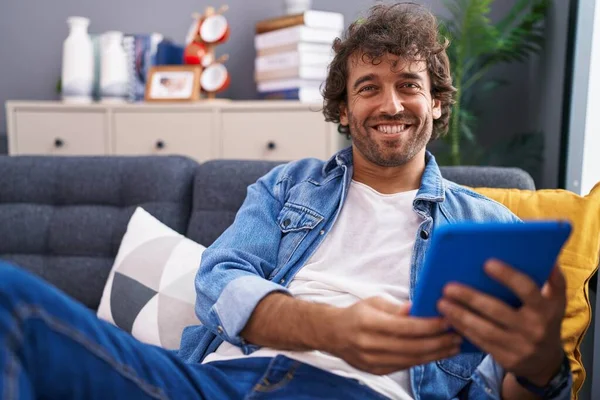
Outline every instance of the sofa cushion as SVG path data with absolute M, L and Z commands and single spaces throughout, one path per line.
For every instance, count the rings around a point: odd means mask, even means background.
M 101 318 L 123 329 L 140 341 L 172 350 L 179 348 L 182 331 L 187 326 L 200 324 L 194 312 L 196 297 L 194 281 L 205 247 L 188 239 L 165 225 L 141 208 L 137 208 L 130 220 L 113 267 L 107 280 L 97 314 Z
M 558 263 L 565 276 L 567 284 L 567 305 L 562 327 L 562 337 L 565 350 L 570 360 L 573 373 L 573 392 L 575 397 L 583 383 L 585 376 L 579 347 L 591 320 L 591 309 L 588 294 L 588 282 L 597 268 L 599 260 L 600 242 L 600 183 L 586 196 L 579 196 L 572 192 L 564 190 L 542 190 L 534 191 L 507 189 L 475 188 L 476 191 L 505 205 L 523 220 L 548 219 L 567 219 L 573 224 L 572 234 L 559 255 Z
M 505 188 L 524 189 L 535 190 L 535 184 L 533 178 L 525 171 L 520 168 L 484 166 L 443 166 L 440 170 L 444 178 L 462 185 L 476 187 Z
M 208 247 L 233 223 L 236 214 L 246 197 L 247 187 L 255 182 L 281 162 L 241 160 L 212 160 L 204 163 L 198 167 L 195 177 L 193 202 L 190 220 L 186 235 L 191 239 Z
M 179 232 L 185 232 L 190 210 L 193 176 L 197 163 L 184 157 L 94 157 L 14 156 L 0 158 L 0 258 L 17 264 L 39 275 L 91 308 L 97 309 L 103 288 L 128 222 L 135 208 L 140 204 L 164 223 Z

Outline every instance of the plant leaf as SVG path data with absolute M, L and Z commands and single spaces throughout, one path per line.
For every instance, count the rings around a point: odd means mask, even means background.
M 449 144 L 450 158 L 453 163 L 475 157 L 482 160 L 485 155 L 477 143 L 476 118 L 466 110 L 480 99 L 480 95 L 488 93 L 508 82 L 502 80 L 486 78 L 489 69 L 500 63 L 524 62 L 531 56 L 541 51 L 545 43 L 544 30 L 544 19 L 552 0 L 516 0 L 508 13 L 496 24 L 492 23 L 490 16 L 491 6 L 494 0 L 443 0 L 451 17 L 446 20 L 440 19 L 440 34 L 452 42 L 447 51 L 453 73 L 453 83 L 457 90 L 457 103 L 454 104 L 451 116 L 449 134 L 444 138 L 444 142 Z M 458 144 L 461 148 L 460 154 L 453 152 Z M 506 150 L 506 144 L 504 152 L 512 153 L 512 150 Z
M 517 167 L 526 171 L 536 179 L 540 179 L 543 166 L 544 158 L 545 136 L 540 132 L 527 132 L 523 133 L 518 133 L 510 137 L 501 139 L 488 149 L 486 157 L 486 163 L 490 165 L 495 165 L 509 167 Z
M 545 41 L 543 29 L 540 27 L 544 21 L 546 13 L 552 0 L 528 0 L 530 1 L 518 0 L 511 10 L 496 26 L 499 36 L 498 35 L 499 47 L 495 52 L 490 52 L 490 60 L 487 62 L 501 62 L 524 61 L 530 53 L 538 53 L 541 49 Z
M 507 81 L 503 79 L 490 79 L 485 82 L 480 86 L 479 90 L 484 93 L 490 92 L 498 88 L 499 87 L 508 85 L 508 81 Z

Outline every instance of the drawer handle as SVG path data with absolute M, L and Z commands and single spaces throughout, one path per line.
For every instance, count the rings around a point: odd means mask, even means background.
M 272 141 L 270 141 L 269 143 L 268 141 L 267 148 L 270 150 L 274 150 L 276 147 L 276 143 Z
M 64 145 L 64 141 L 62 139 L 58 138 L 56 138 L 54 142 L 54 146 L 57 148 L 63 147 Z
M 164 141 L 160 140 L 159 139 L 156 143 L 155 147 L 158 149 L 164 149 L 165 145 Z

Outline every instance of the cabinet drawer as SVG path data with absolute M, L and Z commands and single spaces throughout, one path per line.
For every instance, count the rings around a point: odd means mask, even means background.
M 35 111 L 17 110 L 14 115 L 15 119 L 16 133 L 12 138 L 16 143 L 16 154 L 63 155 L 106 155 L 108 149 L 107 143 L 106 114 L 102 112 L 77 112 Z
M 154 111 L 152 112 L 115 112 L 114 117 L 114 138 L 115 154 L 124 155 L 147 155 L 174 154 L 187 156 L 201 162 L 215 157 L 215 145 L 212 133 L 212 112 L 168 112 Z
M 324 116 L 320 112 L 297 111 L 274 111 L 266 112 L 228 111 L 222 113 L 222 135 L 223 157 L 238 159 L 258 159 L 284 161 L 310 157 L 325 159 L 329 157 L 328 141 L 329 127 L 324 121 Z

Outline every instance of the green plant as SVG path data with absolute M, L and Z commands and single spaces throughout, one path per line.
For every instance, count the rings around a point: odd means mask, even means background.
M 501 139 L 495 142 L 493 148 L 495 150 L 486 152 L 481 161 L 486 165 L 491 165 L 511 167 L 518 167 L 528 172 L 536 182 L 542 177 L 543 155 L 545 147 L 543 132 L 527 132 L 516 134 L 510 137 Z
M 497 79 L 488 79 L 487 74 L 492 67 L 502 63 L 522 62 L 541 50 L 544 39 L 543 32 L 543 21 L 552 0 L 517 0 L 509 13 L 497 23 L 493 23 L 490 18 L 491 6 L 494 0 L 445 0 L 445 5 L 452 17 L 440 20 L 440 34 L 451 40 L 448 54 L 453 74 L 453 81 L 457 91 L 449 126 L 449 132 L 446 136 L 448 156 L 444 158 L 451 164 L 457 165 L 463 162 L 461 148 L 465 141 L 477 147 L 475 128 L 477 119 L 473 110 L 473 102 L 507 82 Z

